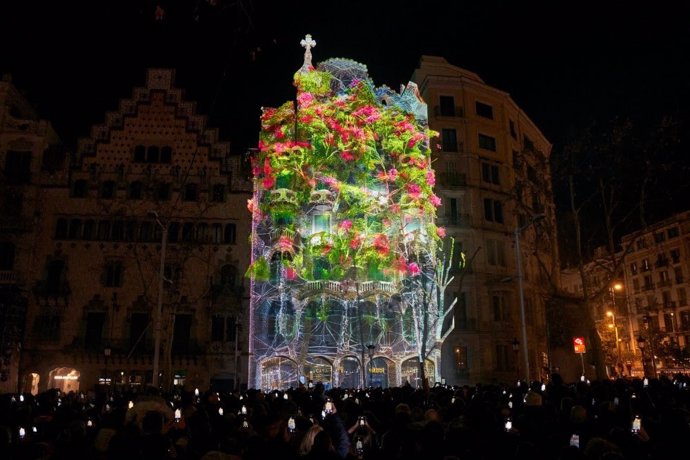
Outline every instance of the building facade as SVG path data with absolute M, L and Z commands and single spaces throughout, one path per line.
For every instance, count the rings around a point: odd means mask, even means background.
M 174 71 L 158 69 L 148 71 L 145 85 L 134 89 L 131 98 L 121 100 L 117 110 L 106 114 L 104 124 L 93 126 L 90 137 L 80 140 L 71 161 L 41 172 L 32 186 L 41 197 L 41 210 L 31 232 L 33 262 L 22 272 L 24 286 L 29 291 L 20 375 L 22 390 L 35 392 L 54 387 L 68 390 L 89 389 L 98 384 L 109 386 L 139 386 L 157 382 L 167 389 L 174 384 L 205 388 L 210 383 L 222 389 L 246 384 L 246 312 L 244 273 L 249 262 L 246 242 L 250 232 L 244 209 L 252 187 L 240 157 L 230 155 L 230 144 L 219 141 L 217 131 L 206 126 L 206 118 L 196 113 L 195 103 L 185 100 L 182 90 L 174 86 Z
M 65 151 L 60 146 L 60 141 L 49 122 L 38 118 L 37 113 L 12 83 L 10 75 L 5 75 L 0 83 L 0 163 L 2 170 L 0 177 L 0 357 L 0 393 L 17 391 L 18 375 L 27 304 L 30 299 L 28 274 L 33 270 L 36 260 L 34 227 L 39 217 L 45 212 L 44 192 L 39 186 L 42 177 L 52 175 L 65 164 Z
M 414 386 L 439 379 L 440 346 L 450 326 L 444 321 L 447 308 L 440 293 L 437 272 L 444 231 L 435 226 L 436 209 L 441 203 L 433 191 L 435 175 L 431 167 L 426 107 L 412 82 L 399 94 L 387 88 L 375 88 L 364 65 L 345 59 L 328 59 L 315 68 L 311 65 L 310 38 L 306 38 L 305 65 L 296 73 L 297 105 L 289 102 L 276 109 L 264 109 L 260 147 L 254 159 L 255 193 L 253 200 L 251 334 L 250 380 L 259 388 L 285 388 L 313 381 L 329 386 L 354 387 L 400 385 L 406 381 Z
M 625 258 L 625 300 L 632 315 L 635 332 L 635 342 L 644 339 L 642 352 L 647 373 L 656 372 L 690 372 L 690 307 L 688 303 L 688 294 L 690 287 L 690 211 L 685 211 L 658 222 L 639 231 L 623 236 L 621 243 L 623 247 L 628 247 Z
M 429 107 L 429 127 L 440 133 L 439 141 L 432 145 L 432 154 L 437 177 L 436 192 L 444 203 L 439 210 L 439 222 L 456 241 L 456 249 L 465 253 L 466 267 L 457 272 L 447 295 L 459 298 L 454 310 L 455 328 L 443 345 L 441 375 L 447 382 L 460 384 L 481 381 L 508 381 L 517 377 L 539 379 L 547 372 L 549 364 L 545 318 L 545 308 L 558 277 L 558 258 L 549 160 L 551 144 L 508 94 L 485 83 L 477 74 L 450 64 L 441 57 L 423 56 L 412 77 Z M 516 252 L 516 237 L 519 238 L 520 254 Z

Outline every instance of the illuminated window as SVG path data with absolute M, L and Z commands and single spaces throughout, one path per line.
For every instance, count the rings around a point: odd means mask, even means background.
M 315 233 L 326 232 L 330 232 L 330 214 L 318 214 L 313 216 L 312 220 L 313 224 L 312 232 Z

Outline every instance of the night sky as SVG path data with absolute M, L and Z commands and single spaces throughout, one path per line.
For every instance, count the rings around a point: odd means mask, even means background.
M 12 72 L 15 85 L 36 105 L 41 116 L 51 120 L 67 146 L 74 146 L 78 137 L 87 135 L 92 124 L 102 123 L 106 111 L 117 109 L 118 99 L 129 96 L 133 87 L 143 85 L 146 67 L 176 67 L 178 85 L 186 90 L 188 98 L 198 101 L 198 109 L 232 146 L 237 154 L 256 144 L 261 106 L 276 106 L 293 96 L 292 74 L 301 66 L 303 51 L 298 42 L 309 32 L 318 43 L 313 52 L 315 63 L 331 57 L 348 57 L 366 64 L 375 83 L 397 88 L 408 81 L 422 54 L 442 55 L 451 63 L 478 73 L 487 83 L 509 93 L 554 145 L 556 155 L 570 136 L 594 121 L 605 121 L 615 116 L 633 119 L 642 131 L 665 115 L 674 115 L 687 126 L 690 91 L 690 4 L 679 1 L 475 1 L 430 0 L 413 4 L 400 1 L 329 1 L 135 0 L 45 1 L 21 0 L 0 3 L 0 72 Z M 156 5 L 164 10 L 163 20 L 156 20 Z

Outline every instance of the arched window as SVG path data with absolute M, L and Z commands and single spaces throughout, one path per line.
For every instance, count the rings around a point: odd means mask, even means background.
M 235 287 L 237 284 L 237 279 L 238 275 L 237 268 L 231 264 L 227 264 L 221 268 L 220 277 L 220 284 L 223 286 L 228 286 Z
M 223 241 L 223 229 L 222 225 L 218 223 L 214 223 L 213 225 L 212 223 L 212 242 L 216 244 L 221 244 Z

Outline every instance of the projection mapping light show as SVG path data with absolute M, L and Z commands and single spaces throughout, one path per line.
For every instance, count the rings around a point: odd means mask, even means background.
M 264 389 L 295 387 L 308 381 L 321 382 L 326 386 L 357 387 L 409 384 L 419 387 L 421 379 L 438 379 L 440 345 L 452 328 L 452 302 L 446 302 L 445 289 L 450 280 L 449 264 L 443 254 L 452 254 L 452 238 L 445 239 L 445 229 L 435 225 L 436 210 L 442 201 L 434 194 L 435 174 L 431 164 L 429 139 L 437 134 L 427 128 L 427 108 L 413 82 L 398 93 L 384 86 L 375 88 L 365 65 L 346 59 L 329 59 L 313 67 L 310 50 L 317 44 L 308 34 L 301 44 L 306 49 L 304 63 L 294 76 L 297 98 L 277 108 L 263 108 L 259 146 L 252 159 L 254 195 L 247 205 L 253 217 L 252 262 L 247 274 L 251 279 L 249 384 Z

